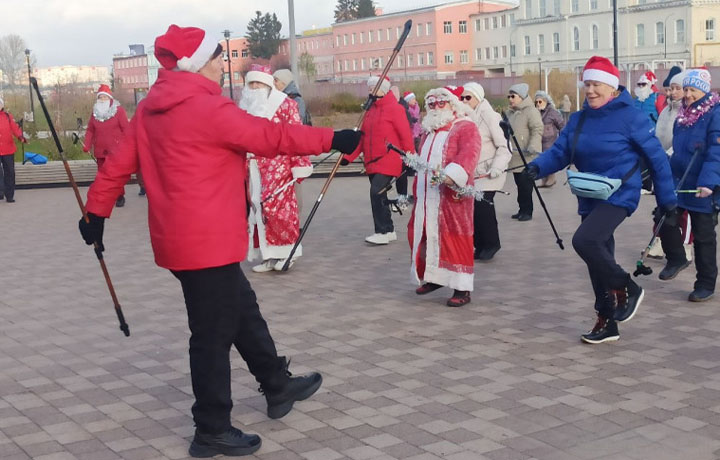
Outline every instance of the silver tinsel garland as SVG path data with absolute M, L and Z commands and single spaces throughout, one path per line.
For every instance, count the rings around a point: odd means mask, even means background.
M 472 197 L 476 200 L 484 200 L 484 192 L 475 190 L 472 186 L 461 187 L 453 182 L 450 186 L 444 182 L 447 176 L 440 165 L 432 169 L 429 163 L 416 154 L 407 153 L 403 156 L 403 160 L 406 165 L 418 172 L 429 172 L 431 185 L 435 186 L 444 185 L 455 192 L 454 198 L 459 199 L 467 197 Z

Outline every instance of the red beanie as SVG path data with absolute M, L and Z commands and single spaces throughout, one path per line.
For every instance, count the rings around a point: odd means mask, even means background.
M 583 70 L 582 80 L 585 81 L 589 80 L 598 81 L 607 84 L 613 88 L 617 89 L 619 85 L 619 70 L 606 58 L 598 56 L 593 56 L 587 62 Z

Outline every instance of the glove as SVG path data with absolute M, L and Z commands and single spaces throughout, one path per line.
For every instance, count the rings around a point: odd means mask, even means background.
M 93 245 L 94 242 L 97 242 L 101 252 L 104 251 L 104 246 L 102 241 L 104 229 L 104 224 L 105 218 L 88 212 L 88 216 L 89 222 L 86 222 L 84 218 L 81 218 L 79 222 L 79 229 L 83 239 L 87 245 Z
M 350 162 L 347 158 L 343 157 L 340 162 L 341 166 L 346 166 L 350 164 Z
M 509 140 L 511 136 L 511 128 L 508 122 L 507 122 L 503 120 L 498 123 L 503 131 L 504 137 Z
M 535 165 L 531 163 L 530 162 L 523 170 L 521 174 L 523 177 L 530 181 L 535 181 L 537 178 L 539 174 L 539 168 Z
M 503 172 L 501 169 L 493 167 L 491 167 L 488 172 L 489 177 L 492 179 L 494 179 L 500 176 Z
M 343 130 L 335 131 L 331 144 L 331 148 L 346 154 L 352 153 L 358 147 L 363 132 L 349 129 L 345 129 Z
M 657 226 L 664 214 L 665 218 L 663 225 L 669 227 L 674 227 L 678 226 L 679 213 L 678 209 L 676 205 L 672 205 L 661 208 L 656 208 L 654 212 L 654 221 Z

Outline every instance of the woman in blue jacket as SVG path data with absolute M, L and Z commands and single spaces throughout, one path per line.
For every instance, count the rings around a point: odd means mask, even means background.
M 614 231 L 637 207 L 640 198 L 641 176 L 639 165 L 641 158 L 645 160 L 651 171 L 656 190 L 657 205 L 671 216 L 676 217 L 676 199 L 667 156 L 654 133 L 654 127 L 644 113 L 634 107 L 634 101 L 625 88 L 619 86 L 619 71 L 608 59 L 595 56 L 588 61 L 583 71 L 586 99 L 582 110 L 571 115 L 567 125 L 553 146 L 528 165 L 524 173 L 534 179 L 544 177 L 572 164 L 580 171 L 623 180 L 618 189 L 605 200 L 578 196 L 579 211 L 582 221 L 573 238 L 573 247 L 587 265 L 595 296 L 595 307 L 598 319 L 592 330 L 581 337 L 584 342 L 593 344 L 617 340 L 619 336 L 617 322 L 625 322 L 633 317 L 644 297 L 644 292 L 616 262 L 614 254 Z
M 670 160 L 674 181 L 679 182 L 687 170 L 687 175 L 682 184 L 677 185 L 683 189 L 698 190 L 693 194 L 680 193 L 678 199 L 680 208 L 689 211 L 694 237 L 695 262 L 697 273 L 693 291 L 689 296 L 689 301 L 698 302 L 708 300 L 713 296 L 718 272 L 716 257 L 717 238 L 715 228 L 718 222 L 718 202 L 720 191 L 720 98 L 717 93 L 710 92 L 711 82 L 710 73 L 705 69 L 690 69 L 683 79 L 684 100 L 675 122 L 673 132 L 673 155 Z M 663 280 L 672 279 L 689 264 L 682 246 L 682 238 L 679 226 L 663 225 L 660 232 L 668 264 L 658 276 Z

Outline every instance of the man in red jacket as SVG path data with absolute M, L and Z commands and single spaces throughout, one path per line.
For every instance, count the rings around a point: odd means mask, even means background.
M 234 344 L 259 383 L 267 401 L 269 418 L 280 418 L 290 411 L 294 403 L 310 397 L 321 385 L 322 377 L 317 373 L 292 378 L 286 357 L 279 357 L 265 321 L 260 313 L 255 294 L 239 265 L 248 252 L 246 185 L 247 152 L 268 157 L 279 153 L 311 155 L 336 149 L 344 153 L 353 152 L 359 142 L 360 134 L 351 130 L 334 132 L 330 129 L 278 123 L 251 116 L 221 94 L 220 84 L 224 66 L 220 44 L 201 29 L 172 26 L 155 41 L 155 55 L 162 66 L 156 82 L 138 107 L 120 149 L 107 159 L 88 192 L 87 210 L 90 223 L 80 220 L 80 230 L 87 244 L 97 242 L 101 248 L 104 223 L 130 175 L 140 169 L 147 189 L 149 229 L 156 263 L 172 272 L 182 285 L 191 333 L 189 350 L 192 385 L 195 401 L 192 410 L 196 431 L 188 453 L 194 457 L 210 457 L 217 454 L 250 455 L 260 447 L 260 437 L 232 428 L 230 416 L 232 406 L 229 351 Z
M 389 78 L 385 77 L 376 97 L 372 97 L 372 105 L 365 116 L 361 129 L 364 135 L 359 146 L 353 153 L 342 160 L 342 164 L 349 164 L 363 152 L 365 167 L 371 184 L 370 197 L 375 233 L 365 238 L 366 242 L 375 245 L 385 245 L 397 239 L 387 198 L 387 192 L 381 194 L 377 193 L 386 187 L 394 177 L 398 177 L 402 173 L 403 163 L 399 154 L 387 148 L 389 142 L 407 152 L 414 152 L 414 142 L 405 111 L 389 88 L 391 84 Z M 368 88 L 374 88 L 379 80 L 378 76 L 371 76 L 368 81 Z
M 8 203 L 14 203 L 15 179 L 14 156 L 16 151 L 16 147 L 13 139 L 13 135 L 22 142 L 27 143 L 20 128 L 10 113 L 4 110 L 4 101 L 0 95 L 0 179 L 3 183 L 3 187 L 0 191 L 0 200 L 4 197 Z
M 92 149 L 98 165 L 98 170 L 101 169 L 107 157 L 115 152 L 118 148 L 128 127 L 128 120 L 126 112 L 114 98 L 109 87 L 103 84 L 99 87 L 91 118 L 88 124 L 83 150 L 86 154 Z M 124 192 L 117 200 L 116 207 L 122 207 L 125 203 Z

